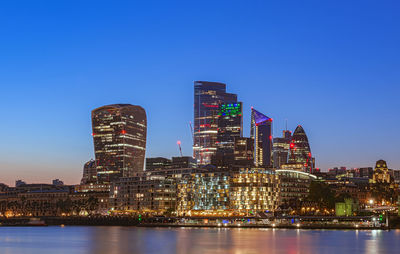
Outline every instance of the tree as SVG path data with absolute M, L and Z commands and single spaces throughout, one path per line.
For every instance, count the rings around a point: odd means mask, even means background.
M 316 181 L 312 181 L 310 185 L 310 190 L 308 198 L 307 197 L 308 201 L 316 202 L 321 208 L 325 208 L 332 209 L 335 207 L 335 197 L 334 193 L 329 186 L 325 183 Z

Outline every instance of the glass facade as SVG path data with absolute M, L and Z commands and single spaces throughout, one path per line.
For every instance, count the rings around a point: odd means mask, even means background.
M 299 171 L 294 170 L 290 170 L 280 169 L 281 170 L 276 170 L 276 174 L 280 177 L 280 190 L 281 202 L 287 204 L 292 204 L 298 201 L 304 201 L 308 197 L 309 193 L 309 188 L 312 181 L 317 179 L 317 177 L 311 174 Z
M 273 139 L 273 167 L 277 169 L 280 168 L 283 164 L 287 164 L 288 160 L 290 141 L 291 143 L 291 132 L 287 130 L 283 131 L 283 137 Z
M 99 183 L 108 183 L 120 177 L 130 177 L 133 173 L 143 171 L 144 167 L 146 144 L 147 123 L 145 110 L 141 107 L 128 104 L 115 104 L 98 108 L 92 111 L 92 122 L 94 146 L 96 162 L 97 178 Z
M 275 171 L 262 168 L 242 168 L 239 172 L 235 173 L 232 178 L 230 196 L 231 204 L 231 208 L 235 210 L 244 211 L 248 213 L 260 211 L 274 211 L 279 206 L 280 182 L 279 178 L 275 173 Z
M 177 188 L 177 211 L 179 215 L 190 215 L 190 211 L 225 211 L 227 210 L 248 213 L 268 210 L 273 211 L 279 206 L 279 195 L 280 191 L 279 186 L 279 178 L 274 171 L 263 168 L 238 168 L 237 170 L 228 172 L 203 173 L 193 174 L 181 179 Z
M 240 138 L 236 138 L 235 140 L 234 155 L 234 164 L 240 166 L 246 166 L 250 167 L 253 166 L 254 162 L 254 156 L 253 158 L 254 152 L 254 140 L 251 138 L 242 137 Z
M 213 164 L 219 166 L 226 166 L 234 164 L 234 159 L 235 139 L 242 137 L 242 127 L 243 123 L 242 106 L 242 102 L 233 103 L 221 104 L 219 107 L 218 122 L 217 145 L 217 149 Z
M 252 108 L 251 115 L 251 136 L 254 140 L 254 165 L 257 167 L 263 166 L 264 167 L 271 167 L 272 165 L 271 155 L 272 151 L 272 119 Z
M 216 147 L 218 128 L 218 121 L 219 105 L 225 103 L 237 103 L 237 95 L 235 94 L 226 93 L 226 84 L 216 82 L 196 81 L 194 83 L 194 125 L 193 156 L 199 165 L 203 165 L 210 164 L 212 156 L 216 153 L 217 147 Z
M 311 150 L 309 144 L 308 139 L 304 130 L 300 124 L 295 130 L 294 134 L 293 132 L 292 140 L 289 146 L 290 147 L 289 164 L 301 164 L 305 172 L 307 172 L 311 173 L 314 165 L 313 164 L 313 159 L 311 154 Z

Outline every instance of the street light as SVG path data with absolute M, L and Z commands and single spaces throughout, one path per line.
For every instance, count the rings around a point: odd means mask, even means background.
M 374 201 L 373 199 L 370 199 L 369 202 L 370 205 L 373 205 Z

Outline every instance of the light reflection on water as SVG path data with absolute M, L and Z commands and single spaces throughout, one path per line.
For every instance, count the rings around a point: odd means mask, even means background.
M 394 230 L 390 231 L 332 230 L 246 229 L 208 228 L 146 228 L 124 227 L 71 227 L 67 226 L 63 228 L 59 227 L 33 228 L 4 227 L 0 228 L 0 254 L 17 254 L 22 253 L 26 254 L 69 253 L 109 254 L 126 253 L 191 253 L 195 254 L 216 253 L 231 253 L 235 254 L 252 253 L 287 253 L 291 254 L 306 253 L 337 253 L 341 254 L 350 253 L 400 253 L 400 230 Z

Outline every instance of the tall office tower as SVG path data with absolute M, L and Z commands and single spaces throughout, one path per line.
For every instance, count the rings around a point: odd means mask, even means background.
M 292 139 L 292 140 L 289 146 L 290 148 L 290 153 L 288 163 L 290 164 L 294 164 L 299 165 L 295 168 L 299 168 L 299 166 L 306 172 L 311 173 L 314 166 L 313 163 L 313 158 L 312 158 L 310 146 L 305 132 L 301 125 L 298 125 L 293 134 Z
M 291 141 L 291 131 L 285 130 L 283 132 L 283 136 L 278 138 L 274 138 L 273 141 L 273 167 L 279 169 L 282 165 L 287 163 L 288 159 L 289 150 L 289 146 Z
M 254 140 L 251 138 L 241 137 L 235 139 L 234 156 L 234 165 L 238 165 L 243 166 L 250 167 L 254 166 Z
M 193 151 L 193 155 L 197 161 L 198 164 L 203 165 L 210 164 L 212 156 L 214 155 L 217 149 L 216 145 L 218 129 L 218 119 L 219 105 L 225 103 L 237 103 L 237 95 L 235 94 L 226 93 L 226 84 L 216 82 L 196 81 L 194 83 L 194 130 Z
M 128 104 L 114 104 L 97 108 L 92 111 L 92 124 L 94 145 L 98 183 L 108 183 L 121 177 L 130 177 L 136 172 L 142 172 L 144 165 L 146 145 L 147 122 L 145 110 L 142 107 Z
M 213 159 L 213 164 L 219 166 L 226 166 L 234 164 L 234 157 L 235 139 L 242 137 L 242 129 L 243 122 L 242 109 L 242 105 L 241 101 L 236 103 L 228 103 L 220 104 L 219 108 L 218 119 L 218 127 L 217 140 L 216 144 L 217 150 L 214 158 Z
M 257 167 L 261 166 L 266 167 L 271 167 L 272 165 L 271 161 L 272 145 L 272 119 L 252 108 L 251 115 L 251 136 L 254 140 L 254 165 Z

